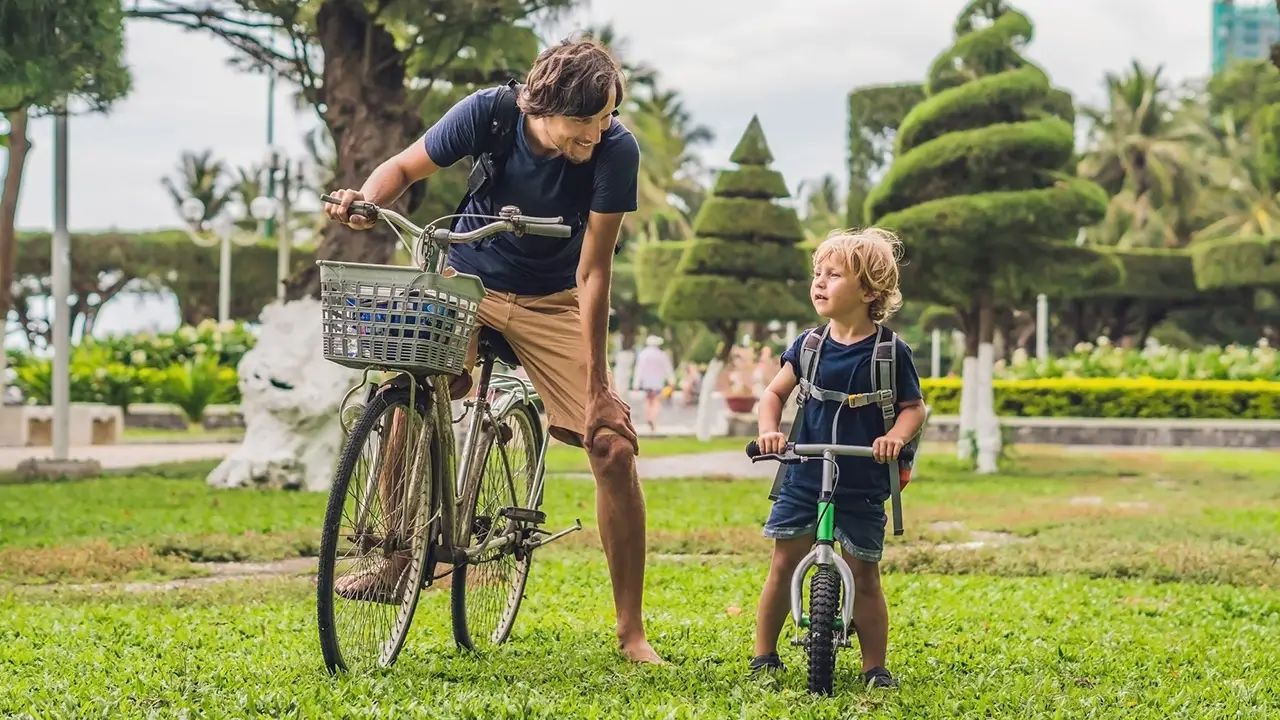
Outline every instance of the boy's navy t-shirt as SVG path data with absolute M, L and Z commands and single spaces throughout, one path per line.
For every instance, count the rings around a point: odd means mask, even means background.
M 886 434 L 881 408 L 875 402 L 855 409 L 832 401 L 807 400 L 799 412 L 804 412 L 802 427 L 796 438 L 796 443 L 832 443 L 831 430 L 835 412 L 839 410 L 838 437 L 834 443 L 870 447 L 875 439 Z M 872 392 L 872 356 L 876 340 L 876 332 L 868 337 L 849 345 L 840 344 L 828 336 L 821 347 L 814 380 L 817 387 L 849 394 Z M 865 457 L 842 456 L 837 458 L 838 473 L 836 489 L 837 505 L 840 498 L 863 498 L 882 504 L 890 495 L 888 466 Z M 896 370 L 895 387 L 900 413 L 902 403 L 923 398 L 910 347 L 898 336 L 896 340 Z M 821 487 L 823 460 L 811 460 L 789 466 L 786 482 L 816 497 Z M 809 332 L 821 332 L 821 327 L 803 332 L 780 358 L 782 365 L 790 364 L 797 378 L 802 377 L 799 360 L 804 337 Z
M 504 232 L 479 243 L 452 245 L 448 262 L 460 272 L 478 275 L 489 290 L 526 295 L 548 295 L 575 287 L 587 212 L 618 213 L 636 211 L 638 204 L 639 147 L 632 133 L 614 118 L 602 134 L 591 163 L 577 166 L 561 156 L 548 158 L 535 155 L 527 141 L 523 113 L 517 115 L 515 140 L 503 172 L 485 204 L 473 199 L 464 209 L 465 213 L 495 214 L 503 205 L 515 205 L 527 216 L 560 216 L 571 226 L 579 215 L 582 221 L 573 237 L 565 239 L 528 234 L 518 237 Z M 478 156 L 480 141 L 489 133 L 488 120 L 501 88 L 477 90 L 454 106 L 424 134 L 426 154 L 440 167 L 449 167 L 465 156 Z M 493 221 L 485 218 L 462 217 L 454 230 L 468 232 Z

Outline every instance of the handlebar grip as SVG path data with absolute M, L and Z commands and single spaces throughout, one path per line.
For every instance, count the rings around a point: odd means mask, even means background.
M 567 225 L 561 224 L 530 224 L 526 226 L 526 233 L 551 237 L 562 238 L 569 238 L 572 234 L 572 228 Z
M 746 453 L 748 457 L 753 458 L 761 454 L 757 441 L 753 440 L 746 445 Z
M 348 215 L 358 215 L 372 221 L 378 220 L 377 206 L 372 203 L 363 201 L 353 201 L 348 208 Z M 342 201 L 330 195 L 326 194 L 320 197 L 321 201 L 329 204 L 340 205 Z

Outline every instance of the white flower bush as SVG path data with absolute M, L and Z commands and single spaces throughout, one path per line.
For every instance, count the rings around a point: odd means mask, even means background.
M 1030 357 L 1020 349 L 1014 352 L 1009 364 L 997 364 L 996 377 L 1003 379 L 1075 378 L 1141 378 L 1195 380 L 1251 380 L 1280 381 L 1280 353 L 1263 338 L 1255 346 L 1232 345 L 1194 350 L 1176 349 L 1159 343 L 1149 338 L 1143 350 L 1123 349 L 1112 343 L 1109 338 L 1101 337 L 1094 343 L 1078 343 L 1071 354 L 1042 362 Z

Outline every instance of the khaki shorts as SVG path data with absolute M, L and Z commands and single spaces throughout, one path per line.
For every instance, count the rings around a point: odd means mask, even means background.
M 479 322 L 500 332 L 512 348 L 545 406 L 550 435 L 563 442 L 581 447 L 585 428 L 587 357 L 580 314 L 578 289 L 574 288 L 545 296 L 527 296 L 489 290 L 478 308 Z M 467 375 L 471 375 L 476 361 L 479 337 L 478 331 L 472 337 L 465 364 Z M 469 391 L 474 383 L 464 389 L 454 383 L 454 398 Z M 603 427 L 598 433 L 613 432 Z

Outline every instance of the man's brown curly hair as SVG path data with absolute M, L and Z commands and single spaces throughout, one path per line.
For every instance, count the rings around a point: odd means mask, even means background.
M 532 66 L 518 100 L 519 109 L 529 117 L 564 116 L 581 118 L 594 116 L 602 111 L 609 101 L 610 89 L 615 92 L 615 108 L 621 105 L 624 92 L 624 79 L 621 67 L 604 46 L 594 39 L 586 38 L 579 40 L 566 40 L 543 51 Z

